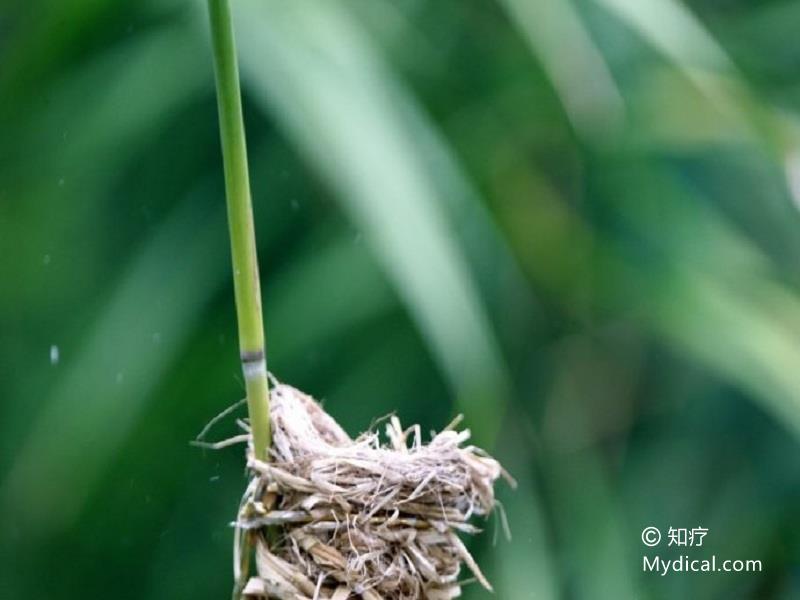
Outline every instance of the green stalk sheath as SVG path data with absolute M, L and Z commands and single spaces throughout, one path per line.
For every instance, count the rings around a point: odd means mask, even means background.
M 229 0 L 208 0 L 211 30 L 227 203 L 241 359 L 246 385 L 247 400 L 255 457 L 266 462 L 270 444 L 269 395 L 258 267 L 240 89 L 234 34 Z

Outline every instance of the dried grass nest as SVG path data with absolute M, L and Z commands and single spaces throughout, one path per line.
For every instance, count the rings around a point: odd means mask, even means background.
M 469 522 L 472 516 L 488 516 L 496 506 L 493 485 L 502 474 L 513 484 L 498 462 L 474 446 L 464 446 L 470 431 L 455 431 L 458 420 L 423 445 L 419 425 L 403 430 L 395 416 L 385 423 L 389 445 L 382 445 L 374 429 L 353 440 L 311 397 L 288 385 L 276 383 L 271 394 L 271 415 L 273 431 L 272 462 L 257 461 L 248 449 L 248 469 L 253 474 L 242 500 L 236 522 L 235 571 L 246 598 L 289 600 L 344 600 L 352 597 L 367 600 L 443 600 L 461 596 L 461 563 L 466 564 L 475 579 L 490 591 L 491 587 L 457 534 L 480 532 Z M 254 544 L 257 575 L 249 577 L 248 559 Z

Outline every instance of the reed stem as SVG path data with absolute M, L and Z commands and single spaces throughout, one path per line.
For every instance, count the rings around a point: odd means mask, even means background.
M 230 4 L 230 0 L 208 0 L 219 116 L 219 123 L 223 158 L 229 227 L 231 244 L 234 286 L 241 360 L 246 385 L 247 401 L 255 457 L 266 462 L 271 439 L 269 412 L 269 395 L 257 255 L 250 188 L 237 59 Z

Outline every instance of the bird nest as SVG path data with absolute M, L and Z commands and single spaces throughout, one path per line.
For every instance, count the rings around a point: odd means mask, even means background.
M 493 484 L 504 472 L 498 462 L 474 446 L 465 445 L 470 431 L 455 431 L 456 421 L 423 445 L 419 425 L 404 430 L 395 416 L 386 422 L 387 444 L 381 444 L 377 432 L 370 431 L 353 440 L 313 398 L 287 385 L 277 384 L 271 392 L 272 448 L 269 464 L 248 454 L 248 467 L 252 476 L 241 503 L 236 524 L 235 570 L 242 594 L 245 598 L 288 600 L 344 600 L 352 597 L 367 600 L 443 600 L 461 596 L 461 564 L 488 590 L 492 588 L 458 535 L 479 532 L 469 521 L 474 516 L 487 516 L 495 507 Z M 256 574 L 250 575 L 249 560 L 255 547 Z

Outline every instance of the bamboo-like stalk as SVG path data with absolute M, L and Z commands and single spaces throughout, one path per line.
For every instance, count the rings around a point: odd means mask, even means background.
M 228 213 L 241 361 L 246 384 L 247 402 L 255 457 L 267 461 L 270 443 L 269 396 L 257 255 L 250 188 L 238 69 L 232 19 L 229 0 L 208 0 L 213 52 Z

